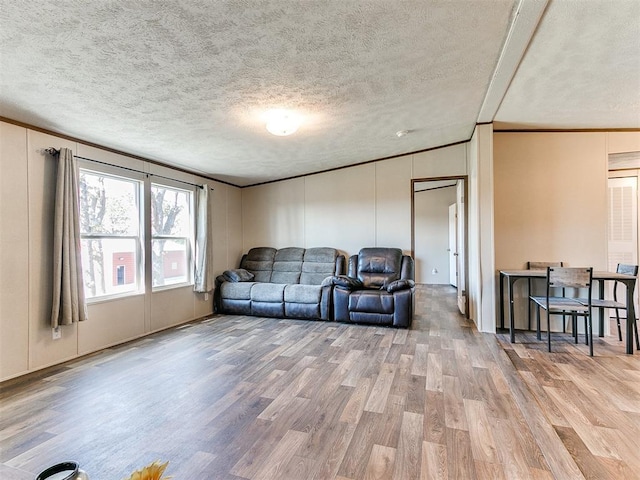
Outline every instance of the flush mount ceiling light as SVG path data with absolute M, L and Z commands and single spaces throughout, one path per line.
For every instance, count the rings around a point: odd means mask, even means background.
M 274 109 L 266 112 L 266 127 L 267 131 L 276 136 L 287 136 L 296 132 L 302 123 L 302 119 L 297 113 L 283 109 Z

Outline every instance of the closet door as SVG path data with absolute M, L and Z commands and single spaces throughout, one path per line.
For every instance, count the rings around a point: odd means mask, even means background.
M 608 183 L 609 210 L 608 243 L 608 268 L 614 272 L 618 263 L 631 264 L 637 264 L 638 232 L 638 176 L 616 178 L 609 178 Z
M 608 267 L 610 271 L 615 271 L 618 263 L 638 265 L 638 177 L 637 171 L 632 171 L 633 176 L 608 178 L 609 217 L 608 234 Z M 636 285 L 634 297 L 636 312 L 640 311 L 638 302 L 640 286 Z M 608 282 L 608 299 L 612 296 L 612 282 Z M 614 311 L 610 309 L 610 316 Z M 622 173 L 616 172 L 617 176 Z

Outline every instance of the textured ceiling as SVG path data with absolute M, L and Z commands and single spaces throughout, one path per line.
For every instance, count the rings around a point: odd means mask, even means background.
M 199 172 L 240 186 L 299 175 L 468 140 L 477 120 L 520 1 L 514 0 L 352 0 L 296 1 L 268 0 L 204 1 L 0 0 L 0 115 L 136 155 Z M 496 118 L 503 123 L 557 127 L 639 127 L 640 46 L 638 0 L 552 0 Z M 276 138 L 265 131 L 262 115 L 272 107 L 296 108 L 305 119 L 297 134 Z M 624 80 L 612 71 L 592 73 L 594 61 L 625 74 Z M 394 132 L 409 129 L 410 134 L 398 139 Z M 525 0 L 544 7 L 546 0 Z
M 640 0 L 558 0 L 550 2 L 539 27 L 495 118 L 503 126 L 511 125 L 522 128 L 640 128 Z

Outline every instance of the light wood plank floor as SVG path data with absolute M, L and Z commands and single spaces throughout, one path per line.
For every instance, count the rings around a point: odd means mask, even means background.
M 119 480 L 156 459 L 170 462 L 166 473 L 176 480 L 257 479 L 501 479 L 640 478 L 640 450 L 635 446 L 640 435 L 640 355 L 628 356 L 618 339 L 597 339 L 594 358 L 590 358 L 584 345 L 573 345 L 569 336 L 554 336 L 554 353 L 546 353 L 546 344 L 521 333 L 513 345 L 502 335 L 479 334 L 473 325 L 456 313 L 455 294 L 450 287 L 418 287 L 415 317 L 411 331 L 331 323 L 230 316 L 220 316 L 167 331 L 0 385 L 0 479 L 30 480 L 45 467 L 64 460 L 77 460 L 94 480 Z

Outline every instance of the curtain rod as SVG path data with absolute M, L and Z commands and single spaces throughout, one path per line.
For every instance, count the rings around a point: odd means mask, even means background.
M 147 176 L 153 176 L 193 186 L 199 188 L 203 188 L 203 185 L 201 185 L 156 174 L 145 172 L 135 169 L 118 165 L 112 164 L 105 162 L 101 161 L 80 156 L 74 155 L 74 159 L 75 158 L 100 164 L 113 167 L 146 175 Z M 43 150 L 50 155 L 59 154 L 60 150 L 50 147 Z M 214 190 L 211 186 L 210 189 Z

